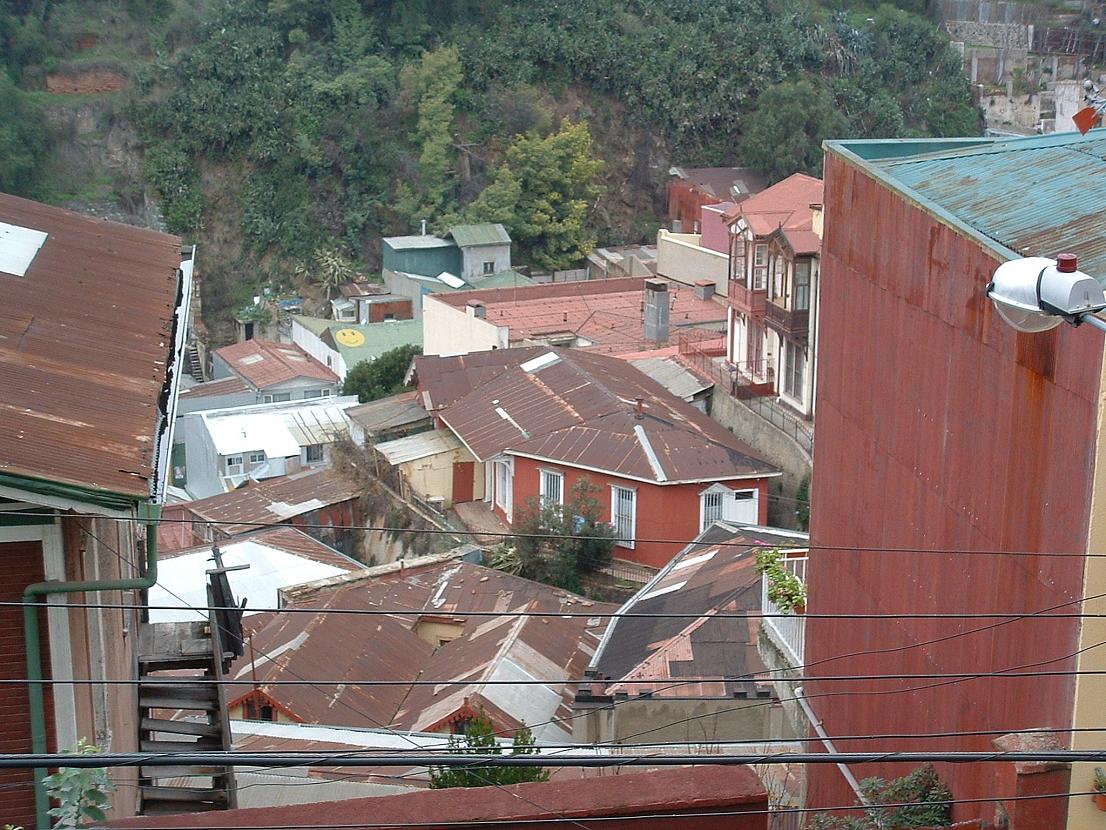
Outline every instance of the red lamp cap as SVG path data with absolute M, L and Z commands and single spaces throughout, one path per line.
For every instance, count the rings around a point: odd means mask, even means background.
M 1057 258 L 1057 271 L 1064 273 L 1072 273 L 1077 271 L 1077 258 L 1075 254 L 1067 253 L 1060 253 Z

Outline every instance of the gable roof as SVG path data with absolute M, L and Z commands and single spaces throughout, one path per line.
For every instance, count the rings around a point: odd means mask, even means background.
M 993 138 L 862 141 L 826 141 L 826 151 L 865 171 L 962 234 L 974 239 L 1001 258 L 1032 256 L 1054 257 L 1063 250 L 1077 254 L 1080 269 L 1104 281 L 1106 277 L 1106 236 L 1102 232 L 1102 208 L 1106 201 L 1106 134 L 1096 129 L 1084 136 L 1074 132 L 1015 138 Z
M 800 173 L 796 173 L 742 202 L 724 214 L 725 220 L 731 224 L 741 217 L 756 236 L 767 236 L 778 228 L 801 230 L 811 230 L 814 216 L 809 205 L 823 202 L 823 180 Z
M 766 670 L 757 648 L 760 626 L 759 617 L 719 617 L 720 613 L 731 615 L 761 610 L 761 578 L 756 572 L 756 551 L 763 547 L 806 547 L 808 536 L 790 531 L 718 522 L 707 529 L 619 610 L 620 614 L 700 613 L 699 619 L 635 616 L 614 618 L 588 670 L 606 682 L 606 694 L 624 691 L 634 695 L 645 690 L 672 697 L 731 696 L 738 691 L 754 697 L 772 687 L 770 683 L 739 678 Z M 621 685 L 618 680 L 657 680 L 656 688 L 640 683 Z M 673 678 L 685 678 L 691 682 L 673 687 Z
M 79 488 L 81 500 L 121 498 L 118 507 L 149 498 L 158 487 L 157 455 L 172 404 L 168 384 L 173 371 L 176 329 L 173 322 L 183 288 L 181 244 L 179 237 L 97 219 L 0 193 L 0 269 L 0 306 L 0 387 L 4 404 L 0 412 L 0 475 L 21 477 L 13 486 L 31 489 L 49 481 Z M 30 237 L 42 247 L 24 245 Z
M 501 350 L 499 360 L 513 358 L 494 373 L 481 366 L 479 386 L 438 413 L 441 419 L 481 461 L 503 453 L 539 458 L 654 483 L 709 481 L 779 474 L 777 468 L 757 457 L 753 450 L 707 416 L 674 395 L 625 361 L 575 349 L 543 348 L 539 350 Z M 437 375 L 465 371 L 463 360 L 453 357 L 425 357 L 416 362 L 420 372 L 433 361 L 440 361 Z M 643 398 L 642 416 L 635 415 L 635 399 Z M 437 404 L 442 395 L 428 388 L 429 398 Z
M 451 236 L 458 246 L 462 248 L 480 246 L 494 246 L 507 245 L 511 244 L 511 238 L 502 224 L 494 223 L 486 223 L 482 224 L 460 225 L 452 227 L 447 236 Z
M 224 360 L 230 369 L 258 390 L 299 378 L 315 379 L 336 384 L 340 381 L 335 373 L 312 357 L 298 345 L 281 343 L 258 339 L 253 339 L 217 349 L 215 354 Z
M 720 201 L 736 198 L 740 200 L 763 190 L 767 185 L 767 180 L 751 167 L 728 167 L 698 168 L 672 167 L 670 173 L 688 182 L 705 193 L 714 196 Z

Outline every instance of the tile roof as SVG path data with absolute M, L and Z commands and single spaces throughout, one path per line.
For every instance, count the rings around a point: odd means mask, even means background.
M 278 603 L 278 593 L 281 589 L 360 569 L 363 565 L 292 527 L 264 529 L 217 543 L 226 567 L 248 565 L 246 569 L 229 572 L 227 576 L 237 601 L 247 600 L 247 615 L 258 613 L 251 609 L 274 608 Z M 150 606 L 177 606 L 179 610 L 156 608 L 150 610 L 150 622 L 189 621 L 197 619 L 195 608 L 207 608 L 207 570 L 213 567 L 211 544 L 160 554 L 158 582 L 149 592 Z
M 1106 236 L 1102 232 L 1102 209 L 1106 201 L 1106 137 L 1100 129 L 1083 136 L 1074 132 L 1017 138 L 996 138 L 826 142 L 827 151 L 859 166 L 937 216 L 939 220 L 976 239 L 1001 257 L 1038 256 L 1054 257 L 1063 250 L 1077 254 L 1080 269 L 1106 282 Z
M 652 691 L 659 695 L 675 697 L 729 696 L 744 691 L 751 698 L 771 687 L 771 683 L 727 679 L 765 670 L 757 648 L 760 625 L 759 618 L 719 618 L 716 613 L 737 614 L 761 609 L 761 579 L 755 569 L 755 551 L 764 546 L 806 547 L 807 535 L 774 529 L 717 523 L 698 537 L 620 609 L 620 613 L 661 614 L 673 612 L 702 614 L 699 619 L 652 617 L 615 617 L 588 670 L 606 681 L 604 693 Z M 619 680 L 657 680 L 656 687 L 638 683 L 620 685 Z M 668 681 L 675 678 L 699 681 L 674 687 Z
M 511 238 L 502 224 L 485 223 L 485 224 L 462 225 L 451 227 L 448 235 L 452 237 L 458 246 L 462 248 L 478 246 L 505 245 L 511 243 Z
M 250 680 L 228 688 L 228 700 L 249 692 L 255 670 L 262 690 L 305 721 L 336 726 L 382 726 L 419 731 L 428 731 L 466 705 L 484 707 L 501 730 L 570 716 L 575 685 L 558 681 L 581 676 L 602 635 L 605 619 L 559 616 L 565 609 L 610 612 L 615 607 L 467 562 L 453 562 L 416 570 L 407 569 L 363 579 L 347 578 L 294 599 L 294 605 L 321 609 L 319 614 L 260 615 L 251 622 L 255 654 L 280 653 L 274 661 L 259 656 L 253 668 L 245 656 L 232 666 L 227 678 Z M 488 611 L 501 616 L 455 618 L 460 637 L 434 648 L 414 631 L 421 618 L 451 623 L 451 611 Z M 285 675 L 349 680 L 336 694 L 314 687 L 265 685 Z M 439 686 L 375 686 L 354 682 L 365 678 L 407 680 L 417 678 L 465 682 Z M 324 613 L 327 607 L 397 609 L 395 614 L 370 617 Z M 523 676 L 550 681 L 544 685 L 521 687 L 486 685 L 484 681 Z M 538 738 L 568 740 L 572 728 L 551 724 L 537 728 Z M 519 617 L 511 614 L 520 610 L 549 612 L 549 616 Z
M 591 343 L 586 349 L 615 355 L 644 350 L 658 344 L 645 338 L 643 316 L 644 288 L 642 276 L 566 283 L 557 283 L 527 287 L 473 290 L 434 296 L 438 300 L 461 310 L 473 299 L 485 303 L 488 323 L 509 326 L 511 345 L 523 345 L 544 338 L 575 335 Z M 671 330 L 725 322 L 726 312 L 721 301 L 698 299 L 690 286 L 669 283 Z
M 473 391 L 437 412 L 441 419 L 481 461 L 504 452 L 601 470 L 615 475 L 656 483 L 721 480 L 779 474 L 777 468 L 757 457 L 753 450 L 704 414 L 674 395 L 625 361 L 578 349 L 547 349 L 499 350 L 499 360 L 514 357 L 497 372 L 478 367 L 479 385 L 472 384 Z M 419 357 L 416 362 L 420 386 L 436 406 L 447 396 L 433 387 L 433 379 L 465 371 L 465 357 Z M 635 417 L 635 399 L 643 398 L 642 418 Z M 458 388 L 453 378 L 447 386 Z
M 360 492 L 356 485 L 331 468 L 307 470 L 291 475 L 252 481 L 236 490 L 188 503 L 184 506 L 197 517 L 212 522 L 229 522 L 218 527 L 223 534 L 234 535 L 253 529 L 258 525 L 287 521 L 295 516 L 358 497 Z
M 174 355 L 173 326 L 182 257 L 179 237 L 119 224 L 0 194 L 0 222 L 48 234 L 23 276 L 0 272 L 0 472 L 117 493 L 138 500 L 150 497 L 159 437 L 160 401 Z M 0 260 L 17 245 L 16 234 L 0 234 Z
M 256 388 L 261 389 L 299 378 L 316 379 L 335 384 L 339 382 L 338 375 L 309 355 L 299 345 L 280 343 L 258 339 L 253 339 L 218 349 L 214 353 L 226 362 L 230 369 Z
M 821 180 L 801 173 L 796 173 L 739 204 L 725 214 L 726 221 L 731 223 L 742 217 L 756 236 L 766 236 L 779 228 L 799 230 L 811 230 L 813 217 L 810 205 L 823 202 L 823 184 Z
M 785 240 L 795 255 L 810 255 L 819 254 L 821 250 L 822 240 L 813 230 L 803 230 L 782 228 L 777 231 Z

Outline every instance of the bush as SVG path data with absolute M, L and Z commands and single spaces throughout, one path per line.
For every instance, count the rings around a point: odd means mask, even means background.
M 363 403 L 396 394 L 404 389 L 404 380 L 412 359 L 421 353 L 421 347 L 413 345 L 404 345 L 385 352 L 374 361 L 360 361 L 348 372 L 342 386 L 342 395 L 358 395 L 359 402 Z

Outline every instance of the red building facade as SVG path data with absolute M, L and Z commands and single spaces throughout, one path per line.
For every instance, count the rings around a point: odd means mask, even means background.
M 1075 679 L 1061 674 L 1015 678 L 970 676 L 978 673 L 1074 670 L 1079 619 L 908 619 L 904 614 L 1037 614 L 1045 609 L 1073 612 L 1083 589 L 1084 558 L 1048 554 L 1086 551 L 1103 346 L 1101 334 L 1067 327 L 1036 335 L 1019 334 L 997 318 L 984 291 L 1003 255 L 1001 247 L 879 172 L 879 147 L 871 161 L 862 157 L 864 142 L 830 146 L 825 167 L 826 222 L 822 258 L 821 337 L 817 393 L 818 425 L 813 482 L 809 614 L 882 614 L 891 619 L 807 619 L 805 662 L 822 675 L 924 675 L 964 672 L 967 678 L 809 681 L 804 691 L 830 736 L 983 732 L 960 737 L 835 741 L 840 751 L 929 750 L 993 750 L 1002 732 L 1071 726 Z M 1011 796 L 1018 784 L 1002 764 L 937 765 L 956 799 Z M 854 803 L 856 797 L 836 767 L 816 764 L 808 768 L 808 805 L 815 808 Z M 884 764 L 854 767 L 855 777 L 904 775 L 911 766 Z M 956 804 L 955 818 L 995 817 L 995 804 Z M 1048 821 L 1034 826 L 1063 827 L 1065 799 L 1048 802 Z M 918 154 L 949 148 L 921 143 Z M 1056 250 L 1036 248 L 1034 255 L 1055 255 Z

